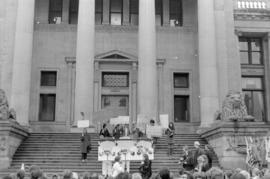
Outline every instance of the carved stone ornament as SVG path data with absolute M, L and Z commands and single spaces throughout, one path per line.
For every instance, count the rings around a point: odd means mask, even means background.
M 6 137 L 1 137 L 0 140 L 0 152 L 4 152 L 7 148 L 7 142 Z
M 0 120 L 7 120 L 9 117 L 9 107 L 6 95 L 5 94 L 4 90 L 0 89 Z
M 0 120 L 8 120 L 8 119 L 12 120 L 16 120 L 16 113 L 14 109 L 13 108 L 9 109 L 8 101 L 5 93 L 4 90 L 0 89 Z
M 250 116 L 247 112 L 247 108 L 244 101 L 244 97 L 243 93 L 236 91 L 229 91 L 222 105 L 222 110 L 217 112 L 214 117 L 218 120 L 229 121 L 254 121 L 254 117 Z

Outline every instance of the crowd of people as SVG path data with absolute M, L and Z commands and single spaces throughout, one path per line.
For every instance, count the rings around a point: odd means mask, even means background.
M 118 163 L 121 161 L 118 158 L 114 165 L 115 168 L 119 168 L 115 172 L 113 176 L 104 176 L 101 174 L 96 173 L 86 172 L 79 174 L 70 170 L 65 170 L 60 174 L 56 174 L 48 175 L 41 170 L 38 166 L 31 166 L 29 170 L 29 177 L 26 177 L 26 170 L 20 170 L 16 173 L 9 174 L 1 178 L 4 179 L 51 179 L 111 179 L 270 179 L 270 169 L 260 169 L 256 167 L 249 171 L 238 168 L 232 170 L 228 170 L 224 171 L 218 167 L 212 167 L 205 172 L 201 171 L 188 171 L 183 168 L 180 168 L 179 172 L 174 173 L 170 171 L 170 169 L 165 167 L 161 169 L 156 173 L 152 173 L 151 165 L 151 161 L 144 157 L 144 160 L 139 168 L 137 172 L 131 174 L 131 173 L 126 172 L 122 169 L 119 170 L 120 166 Z

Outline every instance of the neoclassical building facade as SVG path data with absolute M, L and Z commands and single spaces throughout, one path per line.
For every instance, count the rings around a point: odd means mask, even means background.
M 47 132 L 67 132 L 76 127 L 76 121 L 82 118 L 89 119 L 93 127 L 117 116 L 130 116 L 131 122 L 136 122 L 138 115 L 145 116 L 158 119 L 160 114 L 169 114 L 169 120 L 174 122 L 179 133 L 195 132 L 198 127 L 208 127 L 214 122 L 216 112 L 222 107 L 222 103 L 229 90 L 242 91 L 245 95 L 245 102 L 249 114 L 254 116 L 256 120 L 266 122 L 270 121 L 270 97 L 269 62 L 270 2 L 266 0 L 0 0 L 0 87 L 5 90 L 10 106 L 17 111 L 17 121 L 24 126 L 29 126 L 32 131 Z

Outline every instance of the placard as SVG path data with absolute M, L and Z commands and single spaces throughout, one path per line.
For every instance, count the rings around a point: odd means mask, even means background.
M 148 138 L 157 137 L 162 137 L 163 131 L 163 130 L 162 126 L 153 126 L 147 125 L 146 130 L 146 134 Z
M 129 124 L 129 116 L 119 116 L 115 118 L 111 118 L 110 120 L 110 124 L 112 125 L 123 124 Z
M 168 128 L 169 122 L 169 115 L 167 114 L 160 114 L 160 122 L 162 127 L 164 128 Z
M 77 123 L 78 128 L 88 128 L 90 124 L 89 120 L 78 120 Z

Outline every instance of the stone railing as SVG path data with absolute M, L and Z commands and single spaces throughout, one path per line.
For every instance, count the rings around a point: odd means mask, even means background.
M 270 1 L 268 0 L 234 0 L 234 6 L 235 10 L 270 10 Z

